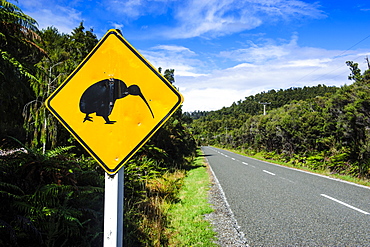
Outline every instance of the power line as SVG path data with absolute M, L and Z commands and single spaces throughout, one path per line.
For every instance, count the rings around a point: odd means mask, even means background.
M 346 50 L 342 52 L 342 53 L 335 57 L 339 57 L 351 49 L 364 41 L 370 37 L 370 35 L 368 35 L 368 36 L 364 38 L 352 46 Z
M 344 64 L 336 68 L 325 74 L 320 76 L 313 80 L 314 81 L 316 81 L 326 76 L 339 69 L 343 67 L 344 66 L 346 65 Z M 363 56 L 362 54 L 361 56 L 359 56 L 353 59 L 354 60 L 356 60 Z M 338 76 L 338 75 L 335 76 L 331 78 L 334 78 Z M 342 72 L 340 75 L 343 74 Z
M 337 55 L 332 58 L 335 59 L 341 56 L 351 49 L 364 41 L 369 38 L 370 38 L 370 35 L 367 36 L 350 47 L 344 51 Z M 320 69 L 322 68 L 320 67 L 318 68 L 317 68 L 305 75 L 296 81 L 297 82 L 298 82 L 315 72 Z M 341 66 L 333 70 L 322 76 L 320 76 L 313 81 L 315 81 L 326 75 L 327 75 L 340 68 L 344 66 Z

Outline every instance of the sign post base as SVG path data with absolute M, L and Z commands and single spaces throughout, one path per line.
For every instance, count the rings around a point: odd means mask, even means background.
M 121 168 L 116 174 L 112 176 L 105 173 L 105 184 L 104 207 L 104 247 L 123 247 L 123 209 L 124 187 L 124 168 Z

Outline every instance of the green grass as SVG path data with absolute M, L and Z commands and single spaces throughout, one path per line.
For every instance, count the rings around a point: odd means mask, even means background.
M 169 246 L 217 246 L 213 241 L 215 238 L 215 232 L 213 231 L 210 223 L 204 219 L 204 215 L 212 212 L 213 210 L 208 202 L 208 193 L 210 182 L 208 174 L 202 157 L 198 157 L 196 160 L 195 168 L 187 172 L 187 176 L 185 177 L 183 186 L 179 194 L 180 201 L 172 206 L 169 211 L 169 215 L 171 223 L 170 226 L 170 241 Z

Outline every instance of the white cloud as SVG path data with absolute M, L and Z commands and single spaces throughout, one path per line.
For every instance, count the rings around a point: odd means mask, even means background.
M 176 37 L 184 38 L 200 36 L 204 34 L 212 32 L 212 36 L 220 36 L 228 33 L 232 33 L 254 28 L 261 24 L 260 20 L 252 15 L 246 16 L 246 9 L 236 9 L 238 5 L 232 1 L 189 1 L 185 6 L 180 8 L 175 18 L 180 22 L 180 26 L 177 31 L 171 32 L 172 35 Z M 235 14 L 234 11 L 238 11 Z
M 155 15 L 160 15 L 167 12 L 171 2 L 176 2 L 176 0 L 127 0 L 123 1 L 119 0 L 103 0 L 103 5 L 106 6 L 107 10 L 117 13 L 120 13 L 122 17 L 132 20 L 136 19 L 143 16 L 150 14 Z
M 185 76 L 196 77 L 206 75 L 203 73 L 201 73 L 199 67 L 204 66 L 200 60 L 195 58 L 197 55 L 192 51 L 188 48 L 182 46 L 172 45 L 159 45 L 145 51 L 140 51 L 146 59 L 152 63 L 156 68 L 161 67 L 164 69 L 175 69 L 175 75 L 187 77 Z
M 184 107 L 184 111 L 204 110 L 216 110 L 255 94 L 273 89 L 286 89 L 292 87 L 314 86 L 320 84 L 324 84 L 328 86 L 338 86 L 351 83 L 348 79 L 350 71 L 344 62 L 350 60 L 358 63 L 362 71 L 367 69 L 364 58 L 368 54 L 370 54 L 370 50 L 359 50 L 345 51 L 318 49 L 310 47 L 299 47 L 296 42 L 290 41 L 286 43 L 274 45 L 270 44 L 255 46 L 251 47 L 249 51 L 245 49 L 230 51 L 226 57 L 241 62 L 232 67 L 213 71 L 207 75 L 198 77 L 186 77 L 179 75 L 176 78 L 176 85 L 179 86 L 185 98 Z M 257 54 L 263 54 L 264 60 L 256 59 L 243 58 L 246 53 L 255 53 L 256 48 L 258 50 Z M 272 50 L 280 52 L 273 52 L 274 55 L 267 56 Z
M 321 59 L 315 58 L 317 59 L 305 59 L 288 61 L 284 66 L 287 67 L 327 67 L 327 64 L 333 59 L 329 58 L 325 58 Z
M 288 18 L 292 17 L 299 18 L 305 17 L 318 18 L 324 17 L 326 15 L 318 8 L 320 7 L 317 2 L 311 3 L 307 3 L 303 1 L 297 0 L 279 0 L 275 1 L 265 0 L 260 1 L 256 0 L 251 2 L 257 2 L 257 9 L 271 16 L 276 16 L 284 18 Z
M 24 0 L 20 2 L 20 6 L 26 9 L 28 14 L 37 20 L 42 28 L 53 25 L 63 32 L 69 32 L 83 20 L 82 11 L 86 11 L 86 18 L 91 18 L 88 12 L 92 11 L 96 13 L 109 15 L 118 21 L 106 21 L 114 26 L 122 27 L 122 25 L 128 26 L 141 17 L 148 17 L 152 18 L 157 16 L 166 15 L 169 20 L 167 23 L 163 23 L 160 28 L 154 23 L 149 23 L 142 26 L 149 26 L 147 33 L 151 35 L 160 35 L 170 38 L 215 37 L 231 34 L 253 29 L 267 22 L 272 22 L 283 19 L 288 20 L 304 18 L 320 18 L 324 16 L 318 5 L 297 0 L 222 0 L 218 1 L 208 0 L 182 0 L 128 0 L 124 1 L 116 0 L 103 0 L 82 2 L 78 0 L 67 2 L 59 0 L 40 0 L 38 1 Z M 97 19 L 107 20 L 107 18 L 102 18 L 97 16 Z M 90 22 L 95 23 L 95 19 L 89 19 Z M 150 29 L 153 25 L 155 29 Z
M 225 106 L 230 106 L 231 104 L 239 99 L 244 99 L 245 95 L 249 95 L 253 92 L 249 90 L 238 91 L 240 90 L 225 89 L 211 88 L 196 89 L 184 90 L 186 91 L 180 89 L 180 93 L 184 94 L 185 100 L 183 106 L 183 111 L 188 112 L 196 110 L 210 111 L 220 109 Z
M 159 45 L 151 48 L 153 49 L 151 50 L 161 50 L 173 52 L 182 52 L 190 54 L 196 54 L 188 48 L 182 46 L 174 45 Z
M 111 22 L 111 26 L 112 25 L 114 29 L 121 29 L 125 26 L 124 25 L 119 23 Z
M 230 51 L 225 51 L 220 53 L 220 56 L 239 61 L 243 62 L 261 63 L 265 63 L 267 59 L 268 60 L 274 59 L 278 59 L 284 56 L 288 55 L 288 50 L 283 47 L 277 46 L 273 46 L 267 45 L 269 46 L 253 46 L 249 48 L 241 49 Z
M 169 30 L 166 35 L 173 38 L 188 38 L 200 36 L 208 36 L 215 37 L 224 35 L 253 29 L 261 25 L 267 21 L 274 21 L 279 19 L 283 19 L 287 20 L 306 17 L 315 18 L 319 18 L 324 17 L 323 12 L 319 10 L 319 6 L 315 4 L 306 3 L 302 1 L 294 0 L 242 0 L 204 1 L 191 0 L 184 1 L 184 5 L 179 6 L 175 18 L 178 22 L 178 26 L 173 30 Z
M 109 0 L 106 5 L 107 7 L 108 5 L 108 9 L 112 11 L 117 11 L 125 13 L 125 15 L 131 18 L 136 18 L 141 15 L 142 15 L 143 10 L 142 8 L 143 4 L 143 0 L 129 0 L 125 1 Z
M 231 66 L 202 73 L 202 69 L 207 69 L 207 61 L 201 61 L 201 56 L 186 47 L 174 45 L 162 45 L 154 47 L 148 51 L 142 51 L 146 58 L 154 64 L 163 68 L 175 68 L 175 86 L 180 88 L 180 92 L 185 96 L 183 111 L 204 110 L 216 110 L 255 94 L 273 89 L 286 89 L 292 87 L 314 86 L 320 84 L 330 86 L 334 85 L 338 86 L 351 83 L 347 78 L 350 72 L 345 64 L 347 60 L 359 61 L 361 70 L 367 69 L 363 59 L 370 50 L 352 50 L 346 51 L 321 49 L 310 47 L 299 47 L 297 35 L 293 35 L 291 40 L 276 42 L 271 41 L 261 44 L 250 44 L 249 48 L 238 49 L 221 52 L 219 56 L 237 63 Z
M 70 33 L 74 28 L 78 26 L 82 20 L 83 22 L 82 13 L 71 7 L 62 6 L 54 3 L 50 1 L 21 1 L 20 7 L 27 9 L 23 12 L 28 15 L 35 19 L 38 22 L 40 30 L 51 26 L 57 27 L 60 32 L 65 33 Z
M 351 51 L 347 51 L 345 55 L 342 51 L 336 50 L 328 50 L 310 47 L 300 47 L 297 43 L 298 37 L 297 35 L 293 35 L 290 41 L 282 41 L 278 42 L 269 40 L 261 44 L 250 43 L 248 47 L 239 49 L 224 51 L 220 52 L 219 56 L 239 62 L 245 62 L 255 64 L 266 64 L 273 63 L 281 67 L 292 67 L 309 66 L 313 67 L 317 66 L 321 67 L 327 65 L 332 59 L 344 57 L 342 55 L 347 56 Z M 342 54 L 341 57 L 337 54 Z

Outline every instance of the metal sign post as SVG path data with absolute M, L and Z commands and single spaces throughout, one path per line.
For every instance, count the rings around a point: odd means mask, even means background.
M 123 247 L 123 212 L 124 190 L 124 169 L 120 169 L 115 175 L 111 175 L 105 174 L 105 186 L 104 209 L 104 247 Z

